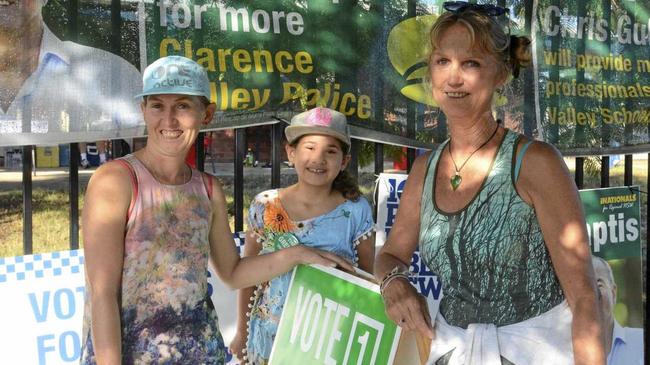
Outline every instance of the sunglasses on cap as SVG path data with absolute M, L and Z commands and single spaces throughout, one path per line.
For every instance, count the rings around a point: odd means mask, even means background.
M 443 8 L 448 11 L 457 14 L 464 12 L 462 11 L 470 10 L 490 16 L 497 17 L 495 16 L 500 16 L 510 11 L 508 10 L 510 9 L 490 4 L 474 4 L 466 2 L 460 1 L 448 1 L 443 3 Z

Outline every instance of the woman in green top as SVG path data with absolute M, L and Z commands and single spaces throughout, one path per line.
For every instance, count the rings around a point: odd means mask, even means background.
M 451 137 L 437 149 L 416 159 L 403 193 L 396 221 L 375 264 L 375 275 L 382 283 L 382 292 L 389 317 L 406 330 L 416 330 L 433 339 L 428 364 L 564 364 L 604 364 L 604 355 L 594 276 L 583 215 L 576 188 L 559 153 L 550 145 L 529 139 L 503 127 L 493 118 L 492 103 L 496 90 L 503 86 L 510 74 L 517 76 L 520 68 L 530 62 L 528 38 L 505 35 L 495 19 L 508 10 L 497 6 L 450 2 L 443 5 L 448 11 L 439 17 L 430 33 L 432 50 L 428 62 L 432 96 L 446 116 Z M 406 279 L 411 255 L 419 245 L 423 261 L 441 279 L 443 291 L 439 315 L 432 324 L 426 310 L 426 305 Z

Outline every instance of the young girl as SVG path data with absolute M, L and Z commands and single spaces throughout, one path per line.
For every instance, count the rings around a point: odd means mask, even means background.
M 286 150 L 290 162 L 294 165 L 298 178 L 297 183 L 284 189 L 267 190 L 257 195 L 251 204 L 249 214 L 249 227 L 246 237 L 245 256 L 269 253 L 296 245 L 302 245 L 328 251 L 351 261 L 363 270 L 371 272 L 373 268 L 374 252 L 374 224 L 370 205 L 360 194 L 357 184 L 345 170 L 349 160 L 350 137 L 345 116 L 337 111 L 319 107 L 296 115 L 285 131 L 288 142 Z M 231 344 L 231 352 L 248 364 L 267 364 L 283 307 L 291 276 L 287 273 L 258 286 L 241 290 L 239 294 L 239 316 L 237 333 Z

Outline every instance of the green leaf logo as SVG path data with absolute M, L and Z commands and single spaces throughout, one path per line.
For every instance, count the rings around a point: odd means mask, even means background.
M 427 73 L 427 60 L 430 51 L 429 32 L 438 15 L 425 15 L 408 19 L 397 24 L 389 33 L 387 44 L 387 50 L 389 59 L 392 65 L 399 74 L 403 76 L 405 84 L 400 91 L 403 95 L 412 100 L 420 103 L 432 106 L 437 107 L 436 102 L 432 99 L 430 90 L 424 81 Z

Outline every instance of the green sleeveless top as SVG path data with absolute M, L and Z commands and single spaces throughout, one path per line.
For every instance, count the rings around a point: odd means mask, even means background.
M 428 163 L 421 202 L 419 239 L 421 256 L 429 268 L 438 275 L 442 283 L 443 295 L 440 305 L 440 312 L 449 324 L 465 328 L 472 323 L 490 323 L 501 326 L 522 321 L 545 312 L 565 299 L 553 268 L 534 209 L 522 200 L 515 189 L 515 147 L 520 136 L 508 129 L 506 134 L 492 163 L 491 168 L 478 193 L 465 208 L 453 213 L 443 212 L 437 206 L 434 198 L 435 180 L 439 159 L 449 141 L 444 142 L 431 156 Z

